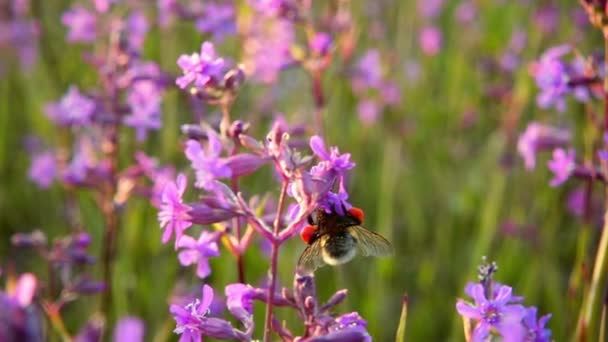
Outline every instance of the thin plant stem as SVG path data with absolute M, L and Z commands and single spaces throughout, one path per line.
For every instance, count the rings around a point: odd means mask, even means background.
M 272 313 L 273 299 L 272 301 L 276 286 L 278 262 L 278 256 L 281 241 L 278 238 L 280 227 L 281 218 L 288 186 L 288 181 L 284 179 L 283 181 L 275 219 L 273 223 L 273 236 L 271 254 L 271 259 L 270 282 L 268 290 L 268 294 L 265 318 L 264 338 L 262 339 L 266 342 L 269 342 L 271 333 L 272 323 Z
M 575 336 L 578 341 L 583 341 L 592 340 L 598 327 L 603 305 L 608 271 L 608 199 L 605 200 L 605 207 L 604 224 L 601 235 L 594 264 L 592 277 L 588 292 L 580 312 Z M 604 132 L 608 132 L 608 75 L 604 79 Z M 608 63 L 608 32 L 604 32 L 605 63 Z M 602 164 L 604 175 L 608 170 L 607 165 L 604 161 Z M 605 188 L 605 196 L 608 197 L 608 185 Z

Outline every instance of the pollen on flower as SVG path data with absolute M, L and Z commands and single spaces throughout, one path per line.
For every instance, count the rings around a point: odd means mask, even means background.
M 305 243 L 310 244 L 312 238 L 316 231 L 316 227 L 312 225 L 307 225 L 309 226 L 304 227 L 301 233 L 301 237 L 302 239 Z
M 362 209 L 355 207 L 353 207 L 348 210 L 348 213 L 362 223 L 364 220 L 364 212 Z

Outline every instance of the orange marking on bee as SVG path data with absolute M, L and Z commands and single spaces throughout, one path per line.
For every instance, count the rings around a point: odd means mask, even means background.
M 364 220 L 364 213 L 362 209 L 355 207 L 351 207 L 348 211 L 349 214 L 354 217 L 362 223 Z
M 312 238 L 315 233 L 317 228 L 316 227 L 312 225 L 307 225 L 309 226 L 304 227 L 301 232 L 300 234 L 301 238 L 305 243 L 309 244 Z

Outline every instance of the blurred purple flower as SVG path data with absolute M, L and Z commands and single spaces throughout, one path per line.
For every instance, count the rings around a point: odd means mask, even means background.
M 477 8 L 474 2 L 475 1 L 465 0 L 456 7 L 455 14 L 457 21 L 462 24 L 468 24 L 474 21 L 477 16 Z
M 586 192 L 585 187 L 578 187 L 570 192 L 567 199 L 567 208 L 570 213 L 577 217 L 581 217 L 584 215 L 587 201 Z
M 206 278 L 211 272 L 208 260 L 209 257 L 216 257 L 220 255 L 217 243 L 217 241 L 220 237 L 220 235 L 216 233 L 210 233 L 203 230 L 198 240 L 186 235 L 182 236 L 177 243 L 177 247 L 181 249 L 178 255 L 179 260 L 181 265 L 188 266 L 195 263 L 198 264 L 196 272 L 197 276 L 202 279 Z
M 553 187 L 559 186 L 566 181 L 574 170 L 576 166 L 575 157 L 575 152 L 572 148 L 567 151 L 561 148 L 558 148 L 553 151 L 553 158 L 548 161 L 548 165 L 549 169 L 553 172 L 554 178 L 550 181 L 550 185 Z
M 544 328 L 552 315 L 548 314 L 543 316 L 537 320 L 537 313 L 538 309 L 535 307 L 531 307 L 526 309 L 526 314 L 524 318 L 523 317 L 523 322 L 527 330 L 526 338 L 525 341 L 536 342 L 551 342 L 551 330 Z
M 161 228 L 165 230 L 162 237 L 162 242 L 167 243 L 171 237 L 174 230 L 175 232 L 175 248 L 177 249 L 179 241 L 183 235 L 183 231 L 192 225 L 189 213 L 192 207 L 183 203 L 182 197 L 185 191 L 187 184 L 187 177 L 183 174 L 179 174 L 175 182 L 170 182 L 166 184 L 162 194 L 160 209 L 158 216 Z
M 233 328 L 230 323 L 222 319 L 209 317 L 210 307 L 214 297 L 213 290 L 210 286 L 205 284 L 203 288 L 201 300 L 197 299 L 184 307 L 174 304 L 170 306 L 170 311 L 176 321 L 176 327 L 174 332 L 181 335 L 179 341 L 182 342 L 201 342 L 202 336 L 206 336 L 219 339 L 242 339 L 244 334 Z
M 251 79 L 261 83 L 268 84 L 276 82 L 281 71 L 293 62 L 290 50 L 291 46 L 295 39 L 294 27 L 293 23 L 287 20 L 279 19 L 266 20 L 259 16 L 255 16 L 246 31 L 246 39 L 244 43 L 244 55 L 243 62 L 247 71 L 248 76 L 251 75 Z
M 333 42 L 331 36 L 324 32 L 317 32 L 314 36 L 309 43 L 309 45 L 314 54 L 324 56 L 328 54 L 330 49 Z
M 144 341 L 144 337 L 145 331 L 144 322 L 140 319 L 136 317 L 131 316 L 127 316 L 120 319 L 116 324 L 114 332 L 114 342 L 140 342 Z
M 419 37 L 419 41 L 420 47 L 422 51 L 425 55 L 432 56 L 436 55 L 440 52 L 442 44 L 442 34 L 440 30 L 436 27 L 432 26 L 428 26 L 423 28 L 420 32 Z
M 190 55 L 181 55 L 178 59 L 177 63 L 185 75 L 177 78 L 176 83 L 180 88 L 184 89 L 193 82 L 195 87 L 204 88 L 209 82 L 213 82 L 217 78 L 221 77 L 226 67 L 226 63 L 223 58 L 217 57 L 213 44 L 209 42 L 203 42 L 201 46 L 200 53 L 194 53 Z
M 379 104 L 375 101 L 371 99 L 366 99 L 359 101 L 357 109 L 359 117 L 363 124 L 370 125 L 376 122 L 380 114 L 381 110 Z
M 94 5 L 97 12 L 102 13 L 106 13 L 110 8 L 112 4 L 117 3 L 121 0 L 93 0 Z
M 417 0 L 417 6 L 418 12 L 422 17 L 427 18 L 433 18 L 437 17 L 440 13 L 442 9 L 443 5 L 443 0 Z
M 545 34 L 549 34 L 555 31 L 558 25 L 559 19 L 559 12 L 557 6 L 550 3 L 539 8 L 534 14 L 534 18 L 533 22 L 537 25 L 541 32 Z
M 41 188 L 48 188 L 52 183 L 57 175 L 57 165 L 55 157 L 52 152 L 44 152 L 33 156 L 30 168 L 28 174 L 29 179 L 35 183 Z
M 220 43 L 225 37 L 236 33 L 236 21 L 234 4 L 230 3 L 223 4 L 207 3 L 204 9 L 205 15 L 196 19 L 196 28 L 203 33 L 212 34 L 213 40 Z
M 59 102 L 51 103 L 46 106 L 46 113 L 49 118 L 57 124 L 63 126 L 75 125 L 76 126 L 85 126 L 91 122 L 92 120 L 96 105 L 94 101 L 83 95 L 80 92 L 76 86 L 71 86 Z
M 136 128 L 136 136 L 138 141 L 142 141 L 146 138 L 148 130 L 158 130 L 161 126 L 161 104 L 163 89 L 159 84 L 158 77 L 160 77 L 160 72 L 158 66 L 154 63 L 141 63 L 131 68 L 132 78 L 131 83 L 128 89 L 127 102 L 132 112 L 124 118 L 125 125 Z
M 15 48 L 21 68 L 25 70 L 34 65 L 37 59 L 38 51 L 38 45 L 37 43 L 40 32 L 39 25 L 33 20 L 17 17 L 10 21 L 6 22 L 0 22 L 0 47 L 4 48 L 5 43 Z
M 96 29 L 97 19 L 95 15 L 80 5 L 76 5 L 69 10 L 63 13 L 61 20 L 64 25 L 68 27 L 69 30 L 67 40 L 70 42 L 79 42 L 88 43 L 93 42 L 96 38 Z
M 96 170 L 102 173 L 104 172 L 102 165 L 99 165 L 97 160 L 95 147 L 97 146 L 94 136 L 81 136 L 74 145 L 72 158 L 65 169 L 63 169 L 62 178 L 67 183 L 80 185 L 85 184 L 90 173 Z
M 199 142 L 194 140 L 187 140 L 185 151 L 186 156 L 191 162 L 196 174 L 196 179 L 195 186 L 209 190 L 213 190 L 213 181 L 219 178 L 226 178 L 232 175 L 231 169 L 226 164 L 220 157 L 222 147 L 222 143 L 218 135 L 211 129 L 207 129 L 207 135 L 208 139 L 205 151 Z
M 536 155 L 539 151 L 552 149 L 567 144 L 570 140 L 570 134 L 567 130 L 546 125 L 540 124 L 536 122 L 530 122 L 525 131 L 520 135 L 517 146 L 518 152 L 523 158 L 526 169 L 531 170 L 535 168 L 536 160 Z
M 169 25 L 172 20 L 173 16 L 175 13 L 177 4 L 177 0 L 157 0 L 157 8 L 159 27 L 163 28 Z
M 149 29 L 149 25 L 145 15 L 142 11 L 138 10 L 134 10 L 128 17 L 125 24 L 125 29 L 130 48 L 136 51 L 140 51 L 143 47 L 146 35 Z
M 535 79 L 537 84 L 541 91 L 537 98 L 538 105 L 543 108 L 555 107 L 558 111 L 563 112 L 566 106 L 564 97 L 569 91 L 568 83 L 569 79 L 567 65 L 560 59 L 566 54 L 570 52 L 571 48 L 567 45 L 561 45 L 548 50 L 541 56 L 540 60 L 532 65 L 531 72 Z
M 355 68 L 355 72 L 352 85 L 354 90 L 359 92 L 369 88 L 380 88 L 383 82 L 383 76 L 380 52 L 374 48 L 366 52 L 358 61 Z
M 522 341 L 525 335 L 524 327 L 520 324 L 526 313 L 526 309 L 520 304 L 508 304 L 513 301 L 512 288 L 508 286 L 495 284 L 496 289 L 492 298 L 487 298 L 485 292 L 484 287 L 480 284 L 476 284 L 467 287 L 467 294 L 474 299 L 474 304 L 469 303 L 459 298 L 456 307 L 460 315 L 473 320 L 477 322 L 473 334 L 473 341 L 484 341 L 489 335 L 493 328 L 502 336 L 504 341 Z

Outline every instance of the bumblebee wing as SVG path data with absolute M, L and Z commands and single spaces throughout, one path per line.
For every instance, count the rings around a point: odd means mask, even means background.
M 325 241 L 324 237 L 322 237 L 317 239 L 311 244 L 307 246 L 300 257 L 298 261 L 298 268 L 306 272 L 312 272 L 321 266 L 324 266 L 325 264 L 322 257 L 322 241 Z
M 357 249 L 362 256 L 388 256 L 393 254 L 393 248 L 390 242 L 386 238 L 359 225 L 355 225 L 347 228 L 349 232 L 356 240 Z

